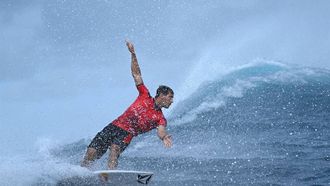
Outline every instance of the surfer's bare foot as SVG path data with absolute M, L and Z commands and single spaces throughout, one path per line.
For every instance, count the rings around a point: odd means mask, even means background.
M 100 180 L 103 182 L 108 182 L 109 178 L 108 174 L 104 173 L 100 173 L 99 176 Z

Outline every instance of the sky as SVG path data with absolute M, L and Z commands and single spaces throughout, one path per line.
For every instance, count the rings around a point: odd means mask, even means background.
M 130 70 L 130 55 L 125 45 L 125 39 L 131 40 L 135 46 L 144 81 L 153 96 L 159 85 L 163 84 L 173 87 L 175 94 L 174 106 L 190 94 L 204 81 L 217 77 L 230 69 L 261 59 L 281 62 L 291 64 L 329 69 L 330 27 L 330 2 L 325 0 L 311 1 L 244 0 L 240 1 L 223 0 L 219 1 L 181 0 L 137 0 L 129 1 L 107 0 L 81 0 L 77 1 L 61 0 L 1 0 L 0 5 L 0 147 L 5 153 L 20 150 L 26 150 L 28 146 L 32 146 L 39 140 L 45 138 L 68 141 L 91 137 L 124 111 L 136 97 L 137 93 Z M 171 111 L 165 111 L 165 116 L 169 115 Z

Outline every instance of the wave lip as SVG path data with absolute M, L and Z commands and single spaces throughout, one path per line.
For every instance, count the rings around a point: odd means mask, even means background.
M 309 88 L 313 88 L 316 86 L 328 86 L 330 83 L 330 71 L 322 69 L 301 67 L 295 67 L 277 62 L 267 61 L 260 61 L 252 63 L 237 68 L 213 81 L 204 82 L 190 97 L 182 101 L 174 108 L 170 118 L 175 125 L 192 122 L 199 114 L 213 110 L 227 105 L 230 98 L 242 98 L 247 92 L 257 88 L 262 89 L 263 87 L 275 85 L 277 89 L 282 87 L 280 86 L 287 86 L 291 85 L 295 87 Z M 323 88 L 320 93 L 327 94 L 329 93 Z M 263 93 L 258 92 L 255 96 L 258 96 Z

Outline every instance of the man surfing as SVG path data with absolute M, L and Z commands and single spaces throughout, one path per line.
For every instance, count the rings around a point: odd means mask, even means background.
M 172 141 L 171 137 L 166 130 L 167 122 L 162 112 L 162 108 L 169 108 L 173 101 L 174 94 L 173 90 L 169 87 L 162 85 L 157 89 L 155 98 L 151 97 L 147 87 L 144 85 L 133 44 L 126 40 L 126 44 L 131 55 L 131 71 L 139 94 L 137 98 L 124 113 L 108 125 L 96 135 L 88 146 L 87 151 L 80 166 L 86 167 L 90 167 L 91 163 L 96 159 L 99 159 L 110 148 L 110 152 L 108 162 L 108 169 L 116 169 L 118 163 L 118 159 L 120 155 L 130 143 L 133 137 L 151 130 L 157 128 L 157 133 L 164 146 L 168 148 L 172 146 Z

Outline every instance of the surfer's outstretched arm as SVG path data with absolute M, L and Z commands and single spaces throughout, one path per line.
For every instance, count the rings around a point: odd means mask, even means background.
M 156 129 L 158 129 L 157 132 L 158 136 L 163 142 L 164 146 L 168 148 L 172 146 L 172 140 L 171 135 L 168 134 L 165 127 L 161 125 Z
M 134 47 L 132 43 L 126 40 L 126 44 L 131 54 L 131 69 L 132 75 L 134 79 L 136 85 L 138 85 L 143 84 L 142 75 L 141 77 L 141 72 L 137 59 L 135 52 L 135 51 Z

